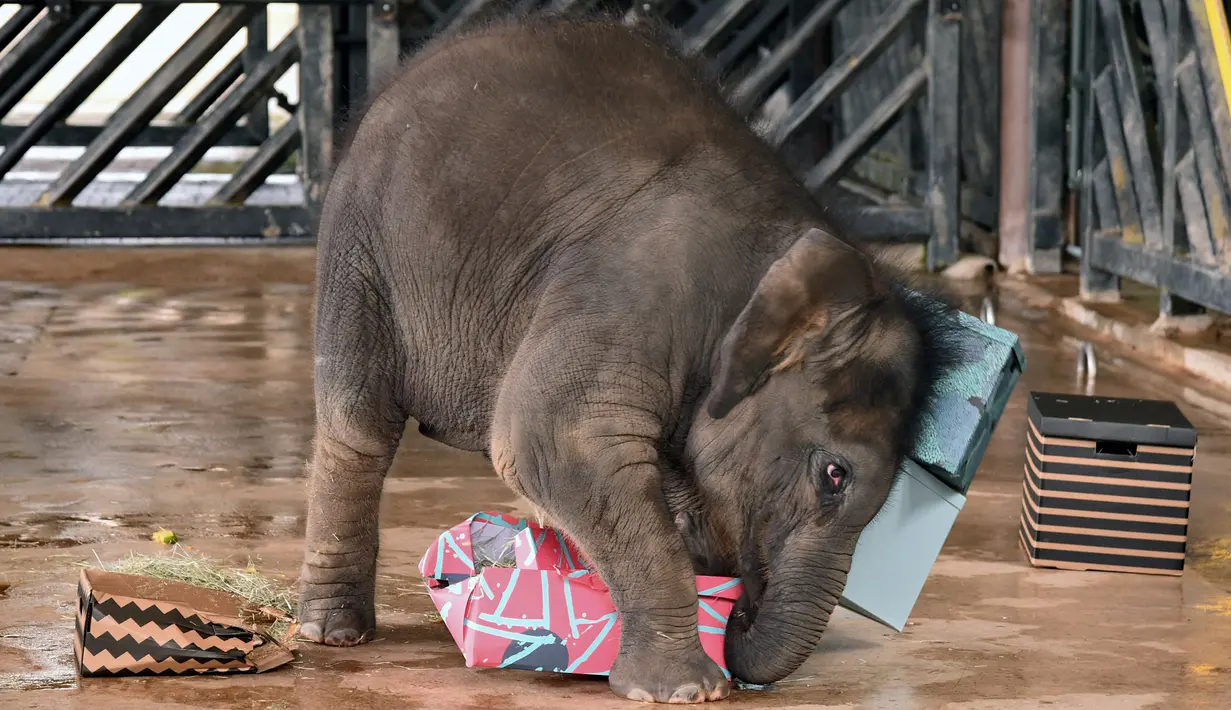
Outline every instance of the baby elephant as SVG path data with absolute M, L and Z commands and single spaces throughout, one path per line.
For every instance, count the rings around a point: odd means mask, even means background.
M 382 484 L 408 418 L 427 436 L 456 448 L 486 453 L 500 477 L 578 543 L 606 582 L 622 618 L 620 652 L 608 679 L 614 693 L 641 701 L 697 702 L 727 697 L 729 682 L 699 644 L 695 572 L 741 576 L 746 587 L 727 628 L 726 662 L 734 676 L 753 683 L 771 683 L 795 671 L 814 649 L 842 592 L 858 536 L 884 503 L 941 359 L 936 327 L 951 311 L 913 297 L 887 268 L 834 233 L 817 202 L 697 68 L 649 33 L 608 21 L 538 18 L 492 25 L 436 41 L 417 54 L 366 110 L 328 188 L 320 224 L 315 322 L 315 434 L 301 594 L 302 632 L 314 641 L 342 647 L 362 643 L 374 635 L 374 581 Z

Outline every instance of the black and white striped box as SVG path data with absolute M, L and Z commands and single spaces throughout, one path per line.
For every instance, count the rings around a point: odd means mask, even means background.
M 1190 496 L 1197 432 L 1174 403 L 1165 401 L 1094 397 L 1032 392 L 1029 399 L 1023 499 L 1018 532 L 1032 565 L 1043 567 L 1180 575 L 1184 568 Z

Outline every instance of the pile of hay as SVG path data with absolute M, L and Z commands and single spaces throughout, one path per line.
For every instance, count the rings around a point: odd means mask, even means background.
M 251 562 L 243 569 L 223 566 L 201 554 L 195 554 L 176 544 L 167 552 L 157 555 L 130 553 L 128 557 L 107 565 L 96 559 L 98 568 L 108 571 L 176 581 L 218 591 L 232 593 L 250 601 L 256 607 L 265 607 L 283 613 L 284 618 L 261 612 L 245 620 L 264 634 L 284 645 L 292 644 L 299 627 L 295 620 L 296 610 L 296 596 L 292 588 L 259 574 Z

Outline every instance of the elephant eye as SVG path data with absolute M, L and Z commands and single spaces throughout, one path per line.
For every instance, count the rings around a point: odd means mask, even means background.
M 830 462 L 826 467 L 823 484 L 828 491 L 833 492 L 840 490 L 846 478 L 846 471 L 840 466 Z

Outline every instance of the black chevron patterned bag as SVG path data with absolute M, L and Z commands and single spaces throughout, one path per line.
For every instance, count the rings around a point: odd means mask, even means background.
M 262 615 L 276 617 L 281 611 L 255 607 L 240 596 L 173 581 L 83 568 L 79 581 L 75 637 L 75 648 L 78 670 L 82 677 L 262 672 L 282 665 L 293 659 L 291 651 L 255 628 L 250 620 Z

